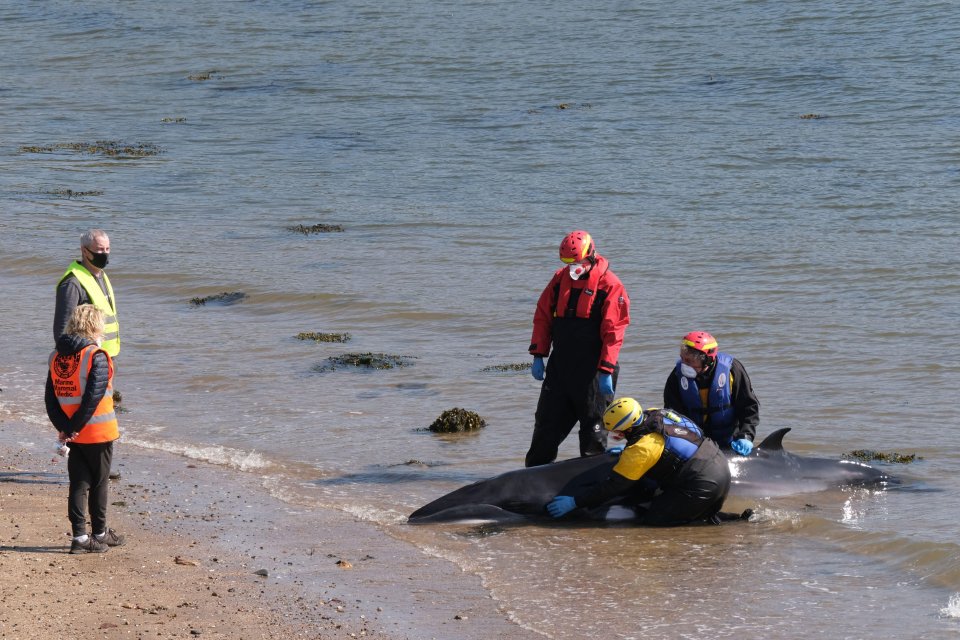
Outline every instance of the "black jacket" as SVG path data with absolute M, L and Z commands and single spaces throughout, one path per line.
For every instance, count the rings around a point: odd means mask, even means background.
M 79 408 L 73 416 L 69 417 L 65 414 L 56 397 L 51 374 L 48 369 L 45 391 L 45 404 L 49 419 L 58 430 L 69 435 L 80 431 L 92 417 L 98 405 L 106 393 L 109 381 L 109 367 L 108 358 L 105 352 L 99 351 L 93 356 L 90 371 Z M 94 342 L 86 338 L 66 334 L 58 338 L 56 352 L 61 355 L 73 355 Z

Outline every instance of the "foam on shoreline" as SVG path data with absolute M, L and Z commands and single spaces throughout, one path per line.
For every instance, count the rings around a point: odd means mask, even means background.
M 463 572 L 452 563 L 428 555 L 408 544 L 390 537 L 374 525 L 341 511 L 287 503 L 274 496 L 260 475 L 167 451 L 145 449 L 121 440 L 115 460 L 122 478 L 112 483 L 109 517 L 134 545 L 142 531 L 161 538 L 172 554 L 185 549 L 213 571 L 232 564 L 240 575 L 253 576 L 255 571 L 266 571 L 265 589 L 276 594 L 272 606 L 292 600 L 303 604 L 291 618 L 299 625 L 324 631 L 324 637 L 330 637 L 330 620 L 345 615 L 352 623 L 336 622 L 344 629 L 369 637 L 375 633 L 392 638 L 457 637 L 467 639 L 540 637 L 509 622 L 476 577 Z M 8 469 L 9 473 L 45 474 L 66 503 L 66 467 L 54 454 L 52 431 L 6 418 L 0 425 L 0 454 L 7 460 L 18 460 L 17 469 Z M 63 531 L 69 530 L 64 506 L 55 505 L 51 517 Z M 13 482 L 6 493 L 18 492 L 21 486 Z M 252 608 L 263 607 L 264 602 L 249 603 Z

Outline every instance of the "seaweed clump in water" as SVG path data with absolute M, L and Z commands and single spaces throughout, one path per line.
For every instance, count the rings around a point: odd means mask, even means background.
M 223 293 L 202 297 L 194 297 L 188 302 L 192 305 L 197 306 L 201 306 L 205 305 L 209 302 L 213 302 L 225 305 L 233 304 L 246 298 L 248 294 L 241 292 L 221 292 Z
M 331 371 L 348 366 L 352 367 L 382 370 L 410 366 L 409 357 L 379 353 L 368 353 L 351 353 L 330 357 L 322 364 L 314 365 L 313 370 L 319 372 Z
M 523 371 L 531 368 L 531 363 L 513 363 L 511 364 L 502 364 L 492 365 L 482 368 L 481 371 L 486 372 L 496 371 L 500 372 L 511 371 Z
M 139 158 L 160 155 L 163 151 L 159 146 L 148 143 L 138 143 L 130 144 L 117 141 L 96 141 L 92 143 L 61 143 L 49 146 L 36 146 L 26 145 L 19 148 L 21 153 L 50 153 L 58 151 L 71 151 L 84 154 L 97 155 L 119 158 Z
M 452 433 L 472 431 L 478 430 L 486 426 L 486 421 L 477 413 L 460 408 L 454 408 L 443 412 L 427 429 L 435 433 Z
M 300 233 L 307 235 L 318 233 L 344 232 L 344 228 L 338 224 L 327 224 L 319 223 L 312 225 L 305 225 L 301 224 L 287 227 L 287 230 Z
M 295 335 L 296 339 L 305 341 L 310 340 L 318 343 L 323 342 L 328 342 L 345 343 L 351 339 L 351 335 L 348 333 L 333 333 L 311 332 L 302 332 Z
M 188 75 L 188 80 L 196 82 L 201 82 L 206 81 L 212 79 L 222 79 L 223 76 L 219 75 L 219 71 L 214 69 L 209 71 Z
M 529 114 L 542 114 L 546 110 L 551 108 L 557 111 L 576 110 L 584 110 L 593 108 L 591 103 L 560 103 L 550 106 L 543 106 L 527 110 Z
M 99 190 L 83 191 L 76 191 L 69 189 L 59 188 L 44 192 L 44 194 L 57 197 L 67 198 L 67 199 L 88 197 L 93 196 L 100 196 L 104 194 L 104 192 Z
M 896 452 L 889 453 L 885 453 L 868 450 L 855 450 L 847 454 L 851 457 L 866 461 L 879 461 L 904 464 L 908 464 L 918 459 L 916 454 L 904 454 Z

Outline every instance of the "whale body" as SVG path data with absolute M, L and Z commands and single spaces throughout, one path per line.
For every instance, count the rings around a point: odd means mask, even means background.
M 409 523 L 448 522 L 470 520 L 509 522 L 541 517 L 549 518 L 544 506 L 556 495 L 569 495 L 605 480 L 618 460 L 618 454 L 607 453 L 595 456 L 576 458 L 544 465 L 510 471 L 457 489 L 419 508 L 408 517 Z M 790 429 L 784 428 L 771 433 L 747 457 L 727 452 L 732 478 L 730 496 L 751 497 L 772 497 L 821 491 L 846 486 L 860 486 L 880 488 L 899 483 L 899 479 L 863 462 L 793 455 L 783 448 L 783 438 Z M 608 504 L 599 511 L 578 510 L 587 519 L 618 519 L 630 517 Z

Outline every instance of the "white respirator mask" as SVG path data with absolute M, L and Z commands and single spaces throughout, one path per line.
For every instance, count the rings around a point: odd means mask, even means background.
M 576 263 L 569 265 L 568 272 L 570 276 L 573 280 L 578 280 L 586 274 L 588 270 L 588 264 L 582 263 Z
M 690 379 L 693 379 L 697 377 L 698 373 L 694 368 L 684 363 L 680 363 L 680 371 L 683 376 Z

